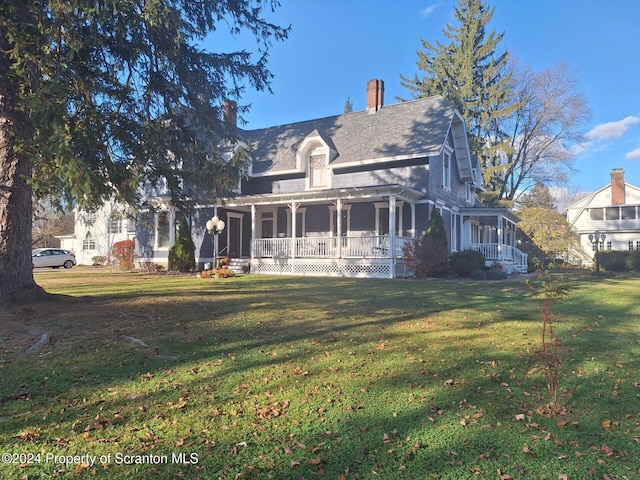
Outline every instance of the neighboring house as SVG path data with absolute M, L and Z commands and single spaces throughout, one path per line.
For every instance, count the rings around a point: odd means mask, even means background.
M 371 80 L 367 86 L 367 110 L 256 130 L 237 130 L 240 141 L 252 147 L 252 166 L 236 197 L 191 209 L 188 218 L 196 248 L 196 260 L 200 269 L 213 262 L 214 241 L 204 225 L 215 214 L 226 223 L 225 230 L 218 236 L 219 256 L 228 256 L 237 264 L 251 262 L 252 273 L 393 278 L 412 274 L 403 259 L 402 248 L 405 243 L 423 236 L 434 205 L 443 217 L 451 251 L 473 249 L 481 251 L 489 263 L 501 262 L 508 271 L 527 271 L 527 256 L 516 248 L 516 216 L 502 208 L 485 208 L 477 201 L 476 192 L 482 188 L 482 178 L 478 161 L 470 155 L 464 119 L 450 103 L 438 96 L 389 105 L 383 105 L 384 86 L 382 80 Z M 137 248 L 142 262 L 166 264 L 180 215 L 170 203 L 170 196 L 160 187 L 147 190 L 147 202 L 156 208 L 141 216 L 136 229 Z M 235 126 L 236 118 L 234 102 L 224 102 L 223 119 Z
M 623 169 L 612 169 L 611 174 L 611 183 L 575 203 L 567 208 L 567 219 L 569 223 L 579 236 L 580 244 L 589 257 L 593 257 L 596 247 L 590 240 L 589 235 L 597 231 L 606 235 L 605 241 L 598 245 L 598 249 L 605 250 L 640 250 L 640 188 L 625 182 Z
M 75 221 L 73 234 L 58 236 L 61 243 L 61 248 L 73 251 L 76 255 L 78 265 L 91 265 L 95 263 L 96 257 L 102 257 L 106 261 L 110 260 L 112 246 L 116 242 L 135 238 L 136 224 L 127 213 L 127 209 L 113 202 L 108 202 L 95 213 L 84 213 L 77 210 L 74 211 Z

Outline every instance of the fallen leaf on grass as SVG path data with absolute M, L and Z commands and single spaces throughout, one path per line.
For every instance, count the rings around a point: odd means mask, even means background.
M 503 474 L 501 471 L 501 469 L 497 469 L 497 471 L 496 472 L 500 479 L 501 480 L 514 480 L 514 479 L 511 475 L 507 474 Z
M 603 444 L 601 448 L 604 454 L 610 457 L 614 455 L 614 451 L 608 446 L 609 445 Z

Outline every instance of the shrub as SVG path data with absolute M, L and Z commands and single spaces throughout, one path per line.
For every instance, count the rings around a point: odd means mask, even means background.
M 630 267 L 627 262 L 627 258 L 630 252 L 620 251 L 602 251 L 597 253 L 599 256 L 599 260 L 600 266 L 604 269 L 608 271 L 615 272 L 623 272 L 628 271 Z
M 490 270 L 485 272 L 485 279 L 488 280 L 504 280 L 509 277 L 508 276 L 505 272 L 496 270 Z
M 473 270 L 469 275 L 469 279 L 470 278 L 474 280 L 485 280 L 486 278 L 486 271 L 482 269 L 475 269 L 477 270 Z
M 503 280 L 509 277 L 504 271 L 480 269 L 476 269 L 469 274 L 469 278 L 475 280 Z
M 101 266 L 106 264 L 107 258 L 104 256 L 97 255 L 99 256 L 94 256 L 91 258 L 93 266 Z
M 628 264 L 628 268 L 633 271 L 640 272 L 640 250 L 635 250 L 637 251 L 629 252 Z
M 135 240 L 122 240 L 124 241 L 117 242 L 113 244 L 111 254 L 118 261 L 119 269 L 122 270 L 131 270 L 134 268 L 135 260 Z
M 469 276 L 474 270 L 481 269 L 485 264 L 485 259 L 481 252 L 470 250 L 466 250 L 452 254 L 450 258 L 450 265 L 452 270 L 456 275 L 463 276 Z
M 175 244 L 169 251 L 168 262 L 168 269 L 174 271 L 179 271 L 183 272 L 190 271 L 195 269 L 195 245 L 192 239 L 186 219 L 183 218 L 180 222 Z
M 445 275 L 448 270 L 448 246 L 435 242 L 425 236 L 422 241 L 407 242 L 403 247 L 403 257 L 409 266 L 415 273 L 417 277 L 440 277 Z

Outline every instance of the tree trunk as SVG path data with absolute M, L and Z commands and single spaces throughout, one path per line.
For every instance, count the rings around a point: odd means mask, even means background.
M 21 303 L 46 296 L 44 291 L 34 282 L 31 257 L 32 191 L 29 181 L 32 176 L 32 168 L 29 158 L 29 146 L 33 129 L 27 113 L 19 107 L 18 90 L 13 80 L 14 74 L 11 70 L 11 61 L 5 53 L 5 39 L 0 39 L 0 116 L 0 306 L 12 303 Z

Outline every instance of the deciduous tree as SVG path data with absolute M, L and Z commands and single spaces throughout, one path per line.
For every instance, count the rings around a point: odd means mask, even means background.
M 486 187 L 492 192 L 495 198 L 512 202 L 519 194 L 538 182 L 563 185 L 571 171 L 574 148 L 583 141 L 582 129 L 591 112 L 587 102 L 580 90 L 576 74 L 567 63 L 559 63 L 541 72 L 535 72 L 530 69 L 513 66 L 512 89 L 515 99 L 515 108 L 509 117 L 502 121 L 499 129 L 503 139 L 484 174 Z
M 186 175 L 193 180 L 210 174 L 211 196 L 224 196 L 246 165 L 246 156 L 235 147 L 235 130 L 219 120 L 219 108 L 224 98 L 240 98 L 244 88 L 268 89 L 271 75 L 267 67 L 268 52 L 274 41 L 285 40 L 290 30 L 269 22 L 264 15 L 279 6 L 277 0 L 240 0 L 232 2 L 209 0 L 90 0 L 86 1 L 50 0 L 41 1 L 3 0 L 0 4 L 0 304 L 44 294 L 34 282 L 30 256 L 31 242 L 32 194 L 62 196 L 66 203 L 88 211 L 110 198 L 136 204 L 141 183 L 165 178 L 175 200 L 180 203 Z M 207 52 L 200 47 L 205 38 L 219 39 L 228 27 L 232 36 L 247 31 L 256 39 L 256 51 Z M 234 156 L 222 155 L 214 148 L 224 142 Z

